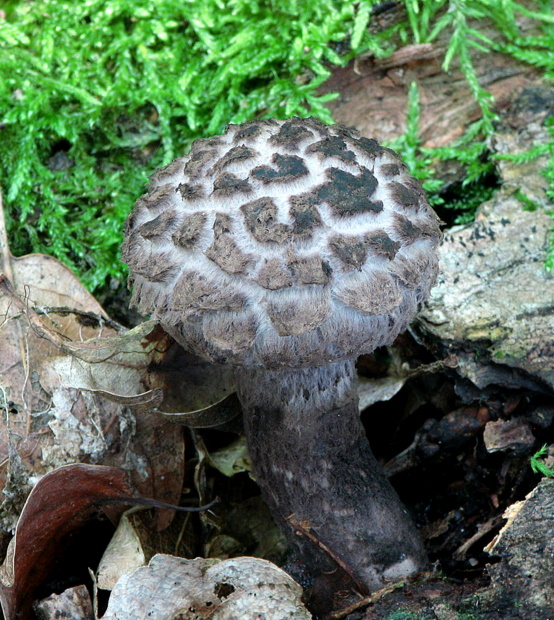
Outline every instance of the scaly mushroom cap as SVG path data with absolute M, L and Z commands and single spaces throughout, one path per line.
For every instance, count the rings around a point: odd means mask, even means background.
M 223 135 L 194 141 L 189 155 L 176 160 L 153 175 L 148 193 L 140 199 L 126 224 L 123 258 L 130 268 L 134 304 L 144 313 L 151 313 L 186 349 L 215 362 L 273 368 L 314 366 L 357 356 L 389 343 L 410 323 L 435 281 L 438 269 L 436 249 L 441 238 L 437 217 L 431 209 L 422 188 L 394 152 L 346 127 L 325 125 L 314 119 L 293 118 L 285 121 L 265 120 L 229 126 Z

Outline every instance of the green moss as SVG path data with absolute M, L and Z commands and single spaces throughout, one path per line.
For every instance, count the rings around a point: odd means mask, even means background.
M 550 466 L 546 464 L 546 459 L 549 453 L 549 448 L 545 443 L 530 459 L 530 464 L 532 469 L 534 473 L 539 473 L 544 476 L 550 478 L 554 478 L 554 466 L 550 465 Z
M 413 612 L 407 611 L 399 610 L 387 616 L 383 620 L 418 620 L 422 617 L 420 615 Z
M 430 165 L 438 159 L 457 159 L 466 169 L 465 189 L 474 187 L 475 201 L 453 205 L 466 220 L 482 195 L 479 188 L 490 167 L 483 141 L 494 129 L 490 95 L 477 83 L 470 50 L 500 49 L 540 68 L 547 76 L 554 77 L 554 58 L 545 52 L 554 44 L 554 20 L 548 2 L 525 2 L 525 8 L 513 0 L 502 0 L 502 10 L 490 12 L 490 0 L 404 0 L 407 18 L 375 36 L 368 28 L 375 0 L 324 0 L 156 0 L 82 0 L 12 0 L 2 6 L 7 18 L 0 18 L 0 182 L 3 187 L 11 247 L 16 254 L 45 250 L 73 267 L 91 290 L 105 284 L 111 278 L 122 279 L 126 272 L 118 257 L 123 221 L 135 199 L 143 192 L 146 178 L 157 167 L 186 152 L 192 140 L 219 132 L 229 122 L 237 123 L 255 117 L 315 116 L 326 122 L 333 121 L 325 104 L 337 95 L 319 95 L 317 89 L 329 76 L 332 68 L 365 51 L 383 58 L 399 44 L 432 41 L 444 30 L 450 34 L 443 66 L 447 70 L 456 58 L 484 115 L 457 144 L 445 149 L 421 149 L 417 137 L 419 109 L 416 86 L 411 87 L 409 130 L 398 146 L 416 175 L 424 180 L 434 205 L 446 202 Z M 515 17 L 519 12 L 543 25 L 541 36 L 521 38 Z M 503 36 L 495 44 L 469 24 L 473 18 L 490 20 Z M 547 170 L 554 191 L 554 167 Z M 554 250 L 549 254 L 550 268 L 554 263 Z
M 314 4 L 300 1 L 202 0 L 88 0 L 82 3 L 64 0 L 38 0 L 8 4 L 7 19 L 0 19 L 0 118 L 2 125 L 0 147 L 0 181 L 4 189 L 11 245 L 14 252 L 47 251 L 76 269 L 91 289 L 104 284 L 109 275 L 121 278 L 125 272 L 117 257 L 123 220 L 144 187 L 146 178 L 155 168 L 186 152 L 191 140 L 220 131 L 229 122 L 238 123 L 253 117 L 315 116 L 330 123 L 333 119 L 324 104 L 335 96 L 319 96 L 315 89 L 330 76 L 330 65 L 347 62 L 333 48 L 350 36 L 354 47 L 362 50 L 371 3 L 322 0 Z

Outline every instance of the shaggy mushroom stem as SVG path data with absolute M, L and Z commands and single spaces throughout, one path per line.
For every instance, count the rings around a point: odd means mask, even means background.
M 207 360 L 235 367 L 254 471 L 270 508 L 311 571 L 334 566 L 331 557 L 371 591 L 423 568 L 427 561 L 415 528 L 372 455 L 359 417 L 353 359 L 390 343 L 409 326 L 436 280 L 438 271 L 439 220 L 431 208 L 420 183 L 412 177 L 397 154 L 350 128 L 325 125 L 315 119 L 259 120 L 228 126 L 221 135 L 194 141 L 189 154 L 158 171 L 127 221 L 122 257 L 129 266 L 135 306 L 153 316 L 187 350 Z M 290 515 L 310 531 L 297 537 Z
M 427 559 L 421 540 L 407 512 L 373 456 L 359 415 L 356 374 L 353 359 L 315 368 L 270 370 L 250 367 L 237 369 L 238 394 L 243 408 L 245 428 L 254 474 L 273 515 L 295 550 L 308 565 L 326 569 L 334 566 L 328 554 L 307 537 L 297 535 L 287 518 L 293 515 L 297 521 L 305 522 L 312 534 L 349 568 L 356 579 L 373 592 L 386 584 L 425 569 Z

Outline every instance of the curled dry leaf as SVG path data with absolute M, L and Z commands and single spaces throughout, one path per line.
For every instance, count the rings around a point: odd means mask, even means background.
M 37 587 L 47 578 L 56 559 L 63 550 L 72 534 L 81 527 L 107 498 L 136 498 L 136 491 L 131 485 L 125 472 L 118 468 L 81 464 L 75 464 L 62 467 L 44 476 L 31 491 L 17 524 L 15 535 L 10 544 L 6 558 L 0 569 L 0 600 L 5 620 L 25 620 L 31 617 L 31 610 Z
M 38 283 L 31 287 L 22 284 L 14 288 L 5 276 L 0 276 L 0 337 L 5 345 L 0 363 L 0 406 L 7 412 L 0 422 L 0 461 L 7 465 L 10 432 L 12 437 L 12 455 L 17 454 L 27 478 L 40 476 L 62 465 L 85 461 L 123 467 L 133 472 L 133 480 L 141 494 L 174 504 L 179 502 L 183 479 L 184 447 L 182 432 L 172 421 L 213 426 L 235 416 L 239 410 L 228 370 L 219 370 L 183 352 L 155 322 L 147 322 L 133 330 L 117 329 L 94 299 L 67 268 L 49 257 L 40 255 L 15 259 L 5 253 L 3 263 L 17 282 L 25 283 L 28 277 Z M 5 530 L 11 529 L 30 485 L 20 476 L 20 499 L 2 507 L 1 518 Z M 165 512 L 156 521 L 159 530 L 168 524 L 172 514 Z M 0 475 L 0 487 L 5 487 L 7 470 L 6 466 Z M 155 410 L 166 411 L 167 420 Z M 63 293 L 56 292 L 63 281 Z
M 0 304 L 4 305 L 8 317 L 2 327 L 8 330 L 7 339 L 16 334 L 18 339 L 8 351 L 8 360 L 14 371 L 3 378 L 3 394 L 11 400 L 1 428 L 6 451 L 10 432 L 19 459 L 28 477 L 36 478 L 60 466 L 85 461 L 121 467 L 131 472 L 133 481 L 142 495 L 173 504 L 179 503 L 184 473 L 184 442 L 180 428 L 162 420 L 148 406 L 162 401 L 160 389 L 149 389 L 147 384 L 148 366 L 154 354 L 163 357 L 169 338 L 151 322 L 134 333 L 96 330 L 88 333 L 88 341 L 72 340 L 76 337 L 75 324 L 69 323 L 65 333 L 47 317 L 39 316 L 36 310 L 44 300 L 36 290 L 37 298 L 26 303 L 4 277 L 0 282 Z M 11 501 L 10 513 L 4 505 L 1 517 L 6 529 L 12 525 L 14 518 Z M 157 518 L 156 526 L 163 529 L 168 523 L 173 513 L 163 512 Z M 76 290 L 83 287 L 74 276 L 65 275 L 64 288 L 72 278 Z M 106 397 L 119 383 L 124 396 Z M 136 413 L 126 405 L 142 404 Z M 53 264 L 46 256 L 45 265 L 49 268 Z M 23 394 L 27 385 L 32 389 Z M 128 395 L 125 405 L 120 402 Z M 94 308 L 96 302 L 89 296 Z M 30 485 L 19 484 L 22 489 Z M 28 379 L 21 378 L 27 373 Z
M 135 328 L 114 337 L 103 337 L 91 339 L 85 343 L 72 343 L 71 355 L 52 357 L 43 362 L 43 384 L 62 384 L 68 387 L 98 393 L 115 402 L 145 409 L 159 408 L 169 418 L 178 422 L 181 415 L 186 423 L 199 415 L 227 400 L 234 390 L 230 372 L 214 367 L 182 351 L 155 321 L 146 321 Z M 206 425 L 211 426 L 209 419 L 205 418 Z
M 160 404 L 162 399 L 162 391 L 157 389 L 145 389 L 144 382 L 145 369 L 156 348 L 168 348 L 161 333 L 157 339 L 155 322 L 150 321 L 117 337 L 97 338 L 86 342 L 87 348 L 77 348 L 72 355 L 54 356 L 48 358 L 42 363 L 41 384 L 49 391 L 58 385 L 98 393 L 115 402 L 135 407 L 141 407 L 147 410 Z
M 273 620 L 308 620 L 311 616 L 301 602 L 302 589 L 289 575 L 268 561 L 249 557 L 241 557 L 222 561 L 201 559 L 187 560 L 166 555 L 157 555 L 151 560 L 150 564 L 122 577 L 112 592 L 104 620 L 133 620 L 150 617 L 159 620 L 170 620 L 183 613 L 198 620 L 232 620 L 238 618 L 242 620 L 256 620 L 263 617 Z
M 377 402 L 390 400 L 393 396 L 397 394 L 404 385 L 408 377 L 390 376 L 391 377 L 377 378 L 358 377 L 359 410 L 361 411 Z

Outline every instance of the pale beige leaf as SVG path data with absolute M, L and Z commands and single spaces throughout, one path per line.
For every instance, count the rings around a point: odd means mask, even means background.
M 97 584 L 100 589 L 112 590 L 123 574 L 129 571 L 134 570 L 145 564 L 145 554 L 142 548 L 140 538 L 126 515 L 123 515 L 114 534 L 101 559 L 97 571 Z
M 151 618 L 158 620 L 172 620 L 182 614 L 182 618 L 192 616 L 197 620 L 258 620 L 262 618 L 269 620 L 308 620 L 311 616 L 301 602 L 302 589 L 288 574 L 268 561 L 249 557 L 240 557 L 223 561 L 200 559 L 188 560 L 166 555 L 156 555 L 147 566 L 124 575 L 114 588 L 103 620 L 145 620 Z

